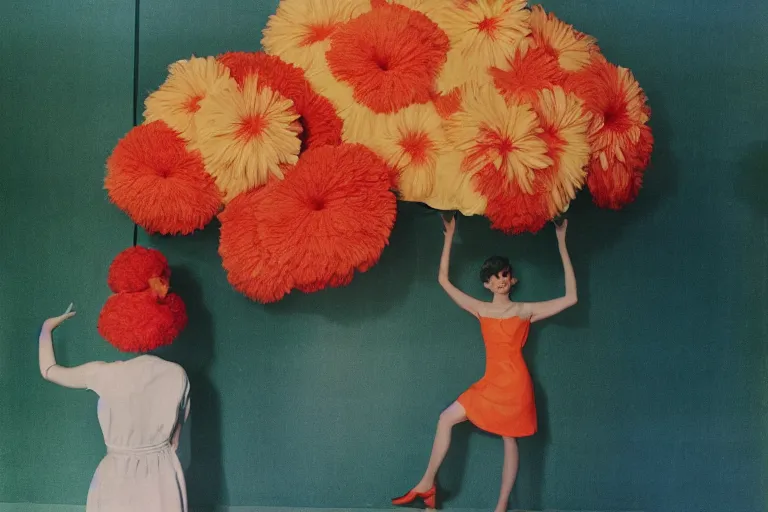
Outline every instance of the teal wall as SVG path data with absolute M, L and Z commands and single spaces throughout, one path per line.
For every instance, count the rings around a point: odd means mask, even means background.
M 608 59 L 632 69 L 650 97 L 657 147 L 639 200 L 622 213 L 598 211 L 584 194 L 572 207 L 569 243 L 582 296 L 579 305 L 555 319 L 535 326 L 526 354 L 534 374 L 542 431 L 521 443 L 521 468 L 513 505 L 528 508 L 670 511 L 768 511 L 768 389 L 767 374 L 768 242 L 768 4 L 760 0 L 691 0 L 668 2 L 601 0 L 585 3 L 556 0 L 543 5 L 580 29 L 597 37 Z M 140 237 L 140 242 L 161 249 L 173 264 L 173 285 L 189 305 L 190 326 L 166 356 L 185 365 L 193 384 L 192 464 L 186 475 L 193 504 L 312 507 L 383 507 L 418 478 L 427 459 L 437 413 L 483 373 L 483 351 L 476 322 L 453 307 L 434 281 L 442 236 L 437 214 L 415 205 L 404 205 L 382 262 L 344 289 L 294 296 L 267 308 L 250 302 L 229 288 L 217 254 L 217 225 L 189 238 Z M 0 4 L 0 173 L 0 213 L 4 222 L 0 252 L 0 502 L 83 504 L 91 476 L 103 452 L 92 394 L 58 388 L 38 378 L 35 341 L 40 321 L 75 300 L 80 314 L 57 333 L 57 352 L 66 364 L 122 357 L 98 337 L 94 325 L 107 294 L 106 269 L 113 256 L 132 242 L 132 224 L 107 201 L 102 185 L 105 158 L 132 123 L 135 4 L 127 0 L 5 1 Z M 164 80 L 168 63 L 188 56 L 257 49 L 261 29 L 277 1 L 143 0 L 140 11 L 139 101 Z M 539 235 L 508 238 L 490 230 L 483 219 L 461 219 L 453 269 L 456 282 L 475 295 L 483 292 L 475 277 L 478 264 L 491 253 L 509 254 L 520 271 L 520 300 L 543 300 L 562 291 L 561 271 L 551 227 Z M 501 462 L 501 442 L 465 426 L 459 428 L 442 476 L 452 507 L 491 507 L 497 495 Z

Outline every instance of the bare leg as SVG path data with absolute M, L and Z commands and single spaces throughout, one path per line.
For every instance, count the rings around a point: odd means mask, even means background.
M 414 489 L 416 492 L 427 492 L 434 484 L 438 470 L 444 459 L 450 446 L 451 434 L 452 427 L 457 424 L 467 420 L 466 412 L 461 404 L 455 402 L 442 412 L 437 425 L 437 429 L 429 462 L 425 473 L 421 480 Z
M 515 482 L 518 470 L 519 462 L 519 455 L 517 443 L 515 438 L 503 437 L 504 447 L 504 457 L 501 486 L 499 499 L 494 512 L 506 512 L 508 505 L 509 498 Z

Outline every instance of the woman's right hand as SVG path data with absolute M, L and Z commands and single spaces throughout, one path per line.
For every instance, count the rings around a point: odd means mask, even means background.
M 455 232 L 456 222 L 456 218 L 453 214 L 450 219 L 446 221 L 445 217 L 442 218 L 444 227 L 444 233 L 446 238 L 452 238 Z

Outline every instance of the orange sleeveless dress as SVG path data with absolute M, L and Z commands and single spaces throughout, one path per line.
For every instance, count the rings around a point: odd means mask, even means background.
M 530 321 L 519 317 L 497 318 L 480 317 L 481 330 L 486 349 L 486 368 L 485 375 L 458 398 L 458 402 L 464 407 L 468 419 L 477 427 L 488 432 L 506 437 L 523 437 L 533 435 L 537 430 L 537 420 L 532 381 L 522 354 L 522 349 L 526 342 L 530 327 Z

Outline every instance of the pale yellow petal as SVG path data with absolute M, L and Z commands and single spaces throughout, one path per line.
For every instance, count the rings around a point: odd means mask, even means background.
M 581 100 L 573 94 L 567 94 L 560 86 L 553 89 L 544 89 L 539 94 L 538 110 L 542 126 L 553 132 L 562 143 L 554 162 L 557 173 L 554 177 L 550 194 L 550 213 L 554 215 L 564 212 L 579 190 L 583 187 L 586 177 L 586 169 L 590 156 L 589 135 L 590 116 L 583 110 Z
M 534 40 L 549 47 L 557 55 L 560 66 L 567 71 L 578 71 L 588 65 L 596 42 L 594 38 L 585 34 L 576 31 L 572 25 L 566 23 L 559 19 L 552 13 L 547 14 L 541 5 L 536 5 L 531 8 L 530 25 Z
M 230 77 L 229 70 L 213 57 L 193 57 L 188 60 L 180 60 L 168 66 L 169 75 L 163 84 L 146 98 L 144 117 L 146 122 L 163 121 L 188 141 L 194 140 L 196 133 L 195 119 L 202 100 L 211 95 L 224 94 L 236 90 L 238 84 Z

